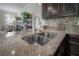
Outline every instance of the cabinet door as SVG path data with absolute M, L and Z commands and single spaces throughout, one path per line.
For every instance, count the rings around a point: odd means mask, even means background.
M 48 5 L 47 3 L 47 16 L 50 18 L 54 17 L 58 17 L 59 15 L 59 10 L 60 12 L 59 5 L 60 4 L 55 3 L 51 4 L 53 3 L 49 3 Z
M 42 6 L 42 15 L 44 19 L 47 19 L 60 16 L 60 9 L 58 8 L 60 8 L 58 3 L 43 3 Z
M 79 56 L 79 35 L 75 35 L 71 34 L 69 35 L 70 37 L 69 41 L 70 45 L 70 50 L 69 54 L 72 55 Z
M 77 15 L 78 13 L 78 4 L 72 3 L 65 3 L 61 4 L 61 16 L 66 16 Z

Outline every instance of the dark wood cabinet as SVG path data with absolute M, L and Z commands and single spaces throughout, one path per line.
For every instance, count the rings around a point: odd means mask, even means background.
M 43 19 L 47 19 L 57 17 L 70 16 L 78 15 L 79 14 L 78 9 L 79 5 L 78 7 L 78 3 L 43 3 L 42 6 L 42 17 Z
M 55 3 L 51 4 L 53 3 L 49 4 L 51 3 L 47 4 L 47 16 L 50 18 L 54 17 L 58 17 L 60 14 L 59 15 L 60 9 L 59 8 L 59 4 Z
M 61 9 L 60 7 L 61 11 L 61 16 L 67 16 L 78 15 L 78 4 L 76 3 L 63 3 L 60 5 Z
M 67 34 L 66 35 L 64 38 L 62 42 L 59 46 L 57 50 L 54 55 L 57 56 L 79 56 L 79 35 Z
M 69 54 L 72 56 L 79 56 L 79 35 L 77 35 L 69 34 L 70 38 L 69 41 L 70 45 L 68 46 L 70 46 L 70 50 Z
M 52 3 L 54 4 L 50 3 L 43 3 L 42 6 L 42 18 L 47 19 L 60 16 L 60 8 L 58 3 Z
M 66 35 L 63 40 L 61 44 L 59 46 L 57 50 L 54 55 L 55 56 L 69 56 L 70 47 L 69 49 L 70 46 L 69 45 L 69 40 L 68 39 L 70 38 L 69 35 Z

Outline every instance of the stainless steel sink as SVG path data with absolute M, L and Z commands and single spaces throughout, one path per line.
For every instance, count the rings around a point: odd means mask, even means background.
M 50 39 L 54 39 L 52 38 L 56 36 L 56 33 L 50 32 L 43 32 L 36 34 L 38 35 L 49 38 Z
M 25 36 L 21 38 L 30 44 L 39 43 L 37 44 L 43 45 L 47 44 L 51 39 L 54 39 L 52 38 L 56 36 L 56 33 L 48 32 L 40 32 L 42 33 L 33 34 L 29 36 Z
M 42 36 L 38 36 L 38 44 L 43 45 L 47 44 L 50 40 L 49 38 Z
M 29 35 L 31 36 L 26 36 L 22 37 L 22 39 L 30 44 L 33 44 L 34 43 L 37 36 L 35 35 Z

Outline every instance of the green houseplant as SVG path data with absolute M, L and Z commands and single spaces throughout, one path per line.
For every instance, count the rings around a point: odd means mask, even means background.
M 21 14 L 24 20 L 25 19 L 27 18 L 27 12 L 25 11 Z
M 16 21 L 19 20 L 21 20 L 21 17 L 17 16 L 15 17 Z
M 27 13 L 27 18 L 28 18 L 32 17 L 32 14 L 31 13 Z
M 21 14 L 24 19 L 32 17 L 32 14 L 26 11 L 25 11 Z

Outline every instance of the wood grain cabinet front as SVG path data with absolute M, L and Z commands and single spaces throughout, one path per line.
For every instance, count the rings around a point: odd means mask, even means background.
M 42 6 L 42 18 L 47 19 L 60 16 L 60 8 L 58 3 L 43 3 Z
M 69 41 L 70 45 L 69 43 L 70 49 L 70 53 L 69 51 L 70 56 L 79 56 L 79 35 L 77 35 L 69 34 L 70 38 Z
M 78 4 L 76 3 L 63 3 L 60 5 L 61 9 L 61 16 L 69 16 L 78 15 Z
M 79 9 L 78 11 L 79 7 L 78 5 L 79 5 L 78 3 L 42 3 L 42 18 L 45 19 L 55 18 L 56 16 L 56 18 L 59 17 L 72 16 L 76 16 L 74 15 L 78 16 L 79 14 Z

